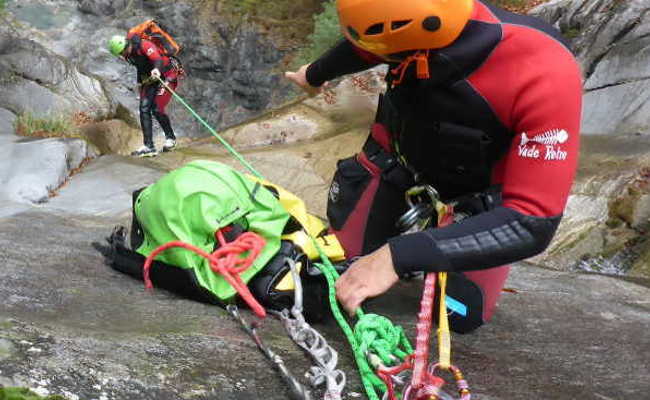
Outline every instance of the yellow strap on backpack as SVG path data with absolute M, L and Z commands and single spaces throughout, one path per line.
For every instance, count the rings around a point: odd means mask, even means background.
M 279 186 L 269 182 L 247 174 L 248 178 L 265 186 L 271 188 L 278 193 L 280 203 L 286 210 L 304 229 L 289 233 L 281 237 L 292 242 L 300 248 L 307 256 L 311 260 L 319 259 L 319 254 L 308 235 L 312 236 L 331 261 L 336 262 L 341 261 L 345 259 L 344 251 L 335 235 L 331 234 L 325 235 L 320 234 L 326 230 L 326 224 L 319 218 L 307 212 L 305 204 L 303 200 Z

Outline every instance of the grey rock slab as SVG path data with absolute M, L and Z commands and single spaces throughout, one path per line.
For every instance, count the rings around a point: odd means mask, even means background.
M 130 157 L 112 156 L 103 156 L 93 160 L 83 168 L 81 172 L 70 177 L 67 184 L 43 207 L 56 213 L 65 213 L 95 215 L 109 215 L 130 214 L 132 192 L 156 181 L 165 172 L 151 167 L 145 160 Z
M 570 38 L 571 47 L 582 65 L 585 76 L 586 95 L 583 110 L 583 132 L 589 134 L 650 133 L 650 113 L 645 105 L 650 91 L 650 5 L 647 0 L 561 0 L 544 3 L 530 12 L 555 25 Z
M 84 112 L 96 118 L 105 117 L 115 112 L 115 106 L 104 90 L 99 80 L 81 72 L 73 63 L 49 50 L 35 41 L 9 36 L 0 38 L 0 65 L 5 76 L 0 86 L 8 94 L 0 100 L 0 105 L 15 112 L 31 112 L 40 116 L 47 115 L 55 116 L 62 113 Z
M 16 119 L 16 115 L 10 111 L 0 107 L 0 137 L 5 136 L 14 136 L 14 123 Z
M 637 133 L 650 134 L 650 80 L 646 80 L 620 84 L 584 93 L 583 100 L 582 134 L 622 134 Z
M 37 118 L 41 118 L 56 117 L 72 111 L 73 107 L 72 103 L 67 99 L 48 88 L 42 86 L 35 82 L 18 77 L 16 77 L 13 83 L 2 86 L 3 95 L 0 99 L 0 106 L 8 109 L 15 110 L 20 113 L 29 112 Z
M 23 203 L 19 203 L 12 200 L 8 198 L 4 195 L 0 194 L 0 218 L 1 218 L 21 213 L 33 208 L 33 206 Z
M 24 382 L 29 386 L 42 387 L 52 393 L 70 393 L 84 399 L 99 398 L 104 392 L 107 399 L 179 399 L 192 397 L 210 399 L 287 399 L 287 393 L 280 379 L 235 322 L 219 307 L 188 301 L 161 290 L 146 294 L 141 283 L 108 268 L 92 242 L 101 242 L 115 224 L 128 222 L 128 218 L 64 217 L 40 211 L 24 213 L 0 220 L 0 299 L 0 321 L 13 321 L 0 324 L 0 337 L 11 342 L 13 353 L 0 367 L 1 381 Z M 453 362 L 463 370 L 476 399 L 610 399 L 631 398 L 648 390 L 650 335 L 650 289 L 645 285 L 599 275 L 557 272 L 520 264 L 513 269 L 494 320 L 471 335 L 453 335 Z M 381 313 L 404 326 L 412 339 L 419 300 L 421 281 L 401 282 L 384 296 L 367 303 L 367 310 Z M 262 338 L 282 355 L 290 368 L 300 376 L 307 366 L 304 355 L 290 343 L 277 321 L 270 319 L 261 327 Z M 317 326 L 340 353 L 340 362 L 350 381 L 346 392 L 362 393 L 350 353 L 337 327 L 332 321 Z
M 141 283 L 111 269 L 103 263 L 103 256 L 92 247 L 92 241 L 103 241 L 114 224 L 127 222 L 121 219 L 78 218 L 56 216 L 50 213 L 32 212 L 0 220 L 0 258 L 4 264 L 0 271 L 0 298 L 7 299 L 0 304 L 0 321 L 10 318 L 17 322 L 0 325 L 0 337 L 10 341 L 18 349 L 0 368 L 0 376 L 15 382 L 28 382 L 30 387 L 45 380 L 51 393 L 72 393 L 83 399 L 99 398 L 104 391 L 106 399 L 179 399 L 183 398 L 240 399 L 266 398 L 277 400 L 288 398 L 281 381 L 253 344 L 221 308 L 181 299 L 161 290 L 146 294 Z M 293 347 L 277 322 L 269 321 L 263 327 L 265 339 L 283 354 L 292 367 L 298 365 L 303 372 L 307 367 L 298 351 L 284 351 Z
M 42 203 L 47 201 L 50 191 L 56 189 L 66 178 L 70 170 L 78 167 L 85 158 L 90 154 L 86 142 L 78 139 L 52 139 L 38 140 L 23 140 L 14 143 L 5 150 L 7 156 L 0 159 L 0 195 L 18 203 Z
M 1 338 L 0 339 L 0 361 L 2 361 L 6 359 L 11 357 L 15 351 L 16 347 L 11 341 Z
M 127 8 L 131 2 L 127 0 L 118 0 L 114 1 L 108 0 L 94 1 L 82 0 L 78 0 L 78 8 L 83 12 L 93 14 L 99 16 L 109 16 L 113 15 L 117 12 L 121 11 Z

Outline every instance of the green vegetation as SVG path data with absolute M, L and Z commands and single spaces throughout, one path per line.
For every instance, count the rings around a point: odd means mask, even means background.
M 308 63 L 314 60 L 335 44 L 343 36 L 340 32 L 338 17 L 336 10 L 335 0 L 328 0 L 324 5 L 324 10 L 313 17 L 314 23 L 314 30 L 307 38 L 307 45 L 300 50 L 294 61 L 295 67 Z
M 0 0 L 0 12 L 2 12 L 5 8 L 6 4 L 6 0 Z
M 58 395 L 43 397 L 40 396 L 26 388 L 5 387 L 0 386 L 0 400 L 67 400 L 63 397 Z
M 572 39 L 580 35 L 581 31 L 580 29 L 576 28 L 569 28 L 565 30 L 562 30 L 562 33 L 566 38 L 571 39 Z
M 520 8 L 524 6 L 531 1 L 525 0 L 495 0 L 494 3 L 499 6 L 501 7 L 505 7 Z
M 41 118 L 36 117 L 31 113 L 27 112 L 18 116 L 14 124 L 16 134 L 28 137 L 78 137 L 78 133 L 73 118 L 62 114 Z
M 223 0 L 219 2 L 212 0 L 202 2 L 202 9 L 207 10 L 211 7 L 221 15 L 229 15 L 235 18 L 228 18 L 231 22 L 237 24 L 252 21 L 271 37 L 275 44 L 287 48 L 293 48 L 304 43 L 304 38 L 313 30 L 312 16 L 322 10 L 322 0 L 276 0 L 272 1 L 260 0 Z

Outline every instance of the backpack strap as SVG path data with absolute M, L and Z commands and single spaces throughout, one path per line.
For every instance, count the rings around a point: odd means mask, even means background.
M 152 281 L 156 287 L 160 287 L 188 298 L 197 301 L 210 304 L 221 305 L 222 303 L 218 298 L 199 284 L 192 270 L 179 268 L 160 261 L 154 261 L 150 276 Z M 143 280 L 143 266 L 146 258 L 140 254 L 128 248 L 125 243 L 126 239 L 126 228 L 122 226 L 116 226 L 111 235 L 107 240 L 110 248 L 110 250 L 106 256 L 109 264 L 112 268 L 118 271 L 131 276 L 141 281 Z

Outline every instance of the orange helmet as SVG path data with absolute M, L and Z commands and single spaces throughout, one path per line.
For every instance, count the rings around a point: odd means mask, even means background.
M 452 43 L 461 33 L 471 16 L 474 4 L 472 0 L 337 0 L 337 9 L 343 34 L 360 48 L 381 56 L 385 56 L 410 50 L 416 50 L 442 48 Z

